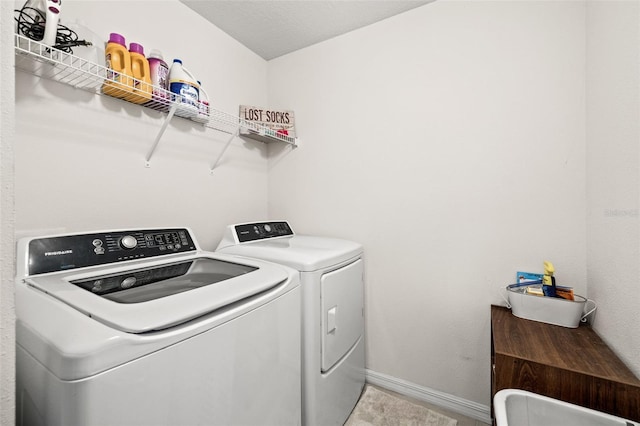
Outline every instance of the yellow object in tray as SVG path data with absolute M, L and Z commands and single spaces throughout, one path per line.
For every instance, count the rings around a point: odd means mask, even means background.
M 528 286 L 526 289 L 526 293 L 529 294 L 539 296 L 544 296 L 544 294 L 541 288 L 536 286 Z

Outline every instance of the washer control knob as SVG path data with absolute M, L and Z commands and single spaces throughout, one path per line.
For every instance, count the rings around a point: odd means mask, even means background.
M 133 286 L 136 282 L 137 281 L 135 277 L 131 276 L 126 278 L 121 282 L 120 287 L 123 289 L 127 289 Z
M 269 224 L 265 224 L 264 226 L 264 230 L 269 233 L 269 231 L 270 233 L 272 229 L 270 225 Z
M 134 237 L 130 235 L 125 235 L 127 236 L 122 237 L 120 241 L 120 244 L 122 248 L 127 249 L 132 249 L 136 247 L 137 245 L 137 239 Z

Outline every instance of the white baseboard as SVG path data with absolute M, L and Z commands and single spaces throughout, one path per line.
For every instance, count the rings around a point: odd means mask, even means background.
M 426 402 L 480 421 L 488 424 L 492 424 L 490 411 L 490 407 L 482 404 L 467 400 L 432 389 L 367 369 L 365 373 L 366 382 L 392 391 L 408 397 L 411 397 Z

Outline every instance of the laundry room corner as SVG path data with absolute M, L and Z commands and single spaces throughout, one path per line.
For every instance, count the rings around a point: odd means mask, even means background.
M 594 328 L 621 356 L 638 377 L 640 375 L 640 329 L 634 324 L 640 324 L 640 313 L 637 308 L 637 299 L 625 297 L 636 292 L 640 273 L 640 152 L 640 42 L 640 1 L 625 2 L 587 2 L 587 100 L 587 173 L 588 217 L 587 224 L 589 297 L 598 301 L 599 306 Z
M 374 372 L 484 406 L 488 417 L 490 398 L 490 304 L 502 302 L 498 289 L 514 280 L 517 268 L 537 270 L 547 256 L 562 266 L 563 281 L 574 283 L 578 292 L 586 290 L 585 207 L 585 5 L 581 2 L 472 2 L 438 1 L 269 62 L 269 103 L 290 106 L 300 118 L 299 131 L 305 135 L 304 148 L 269 164 L 269 216 L 294 218 L 297 232 L 317 235 L 338 236 L 361 242 L 364 247 L 367 368 Z

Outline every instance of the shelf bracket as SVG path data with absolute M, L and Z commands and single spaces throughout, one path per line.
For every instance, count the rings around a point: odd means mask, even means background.
M 151 148 L 147 154 L 145 160 L 145 167 L 150 168 L 150 160 L 154 153 L 158 145 L 160 140 L 163 135 L 177 108 L 178 103 L 173 103 L 159 131 Z
M 224 147 L 213 164 L 210 169 L 210 173 L 213 174 L 214 169 L 217 167 L 222 157 L 230 145 L 234 138 L 238 136 L 240 127 L 237 127 L 235 131 L 231 136 L 226 143 Z

